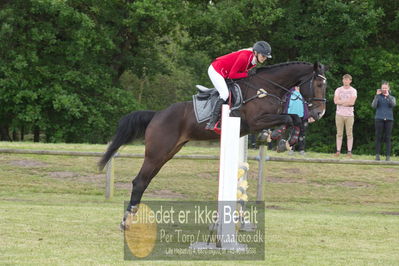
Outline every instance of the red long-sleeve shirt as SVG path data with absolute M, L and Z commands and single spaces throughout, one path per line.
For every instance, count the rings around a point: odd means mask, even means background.
M 256 64 L 252 65 L 253 54 L 252 50 L 238 50 L 240 51 L 233 52 L 229 54 L 216 58 L 212 63 L 212 65 L 218 73 L 222 75 L 225 78 L 236 79 L 248 77 L 248 70 L 256 66 Z

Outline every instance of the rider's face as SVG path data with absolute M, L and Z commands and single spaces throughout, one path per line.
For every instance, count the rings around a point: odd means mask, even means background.
M 267 59 L 267 57 L 263 55 L 256 52 L 255 54 L 258 62 L 260 63 L 264 63 Z

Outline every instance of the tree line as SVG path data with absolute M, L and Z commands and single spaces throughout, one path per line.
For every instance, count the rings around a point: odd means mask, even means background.
M 372 152 L 374 139 L 373 112 L 370 104 L 382 80 L 390 81 L 393 95 L 399 90 L 399 51 L 397 30 L 399 26 L 399 2 L 382 0 L 216 0 L 212 1 L 134 0 L 2 0 L 0 4 L 0 140 L 23 140 L 27 134 L 33 134 L 34 141 L 103 143 L 108 141 L 122 115 L 135 110 L 144 109 L 160 110 L 175 102 L 190 100 L 195 91 L 194 84 L 211 85 L 207 75 L 207 67 L 214 58 L 238 49 L 250 47 L 255 41 L 266 40 L 271 44 L 273 57 L 267 64 L 295 61 L 320 62 L 328 66 L 327 112 L 323 119 L 311 125 L 307 137 L 308 148 L 317 151 L 329 152 L 335 150 L 335 106 L 333 102 L 334 89 L 340 86 L 342 75 L 349 72 L 353 77 L 353 85 L 358 91 L 358 99 L 355 107 L 354 152 L 368 153 Z M 399 128 L 394 126 L 393 137 L 393 153 L 399 153 Z

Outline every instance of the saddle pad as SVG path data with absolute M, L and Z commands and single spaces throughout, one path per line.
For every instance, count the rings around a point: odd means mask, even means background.
M 216 102 L 219 98 L 219 94 L 216 89 L 212 88 L 209 89 L 202 86 L 200 88 L 201 92 L 193 96 L 193 102 L 194 112 L 198 123 L 201 123 L 210 119 L 214 106 Z M 234 83 L 229 85 L 230 97 L 233 96 L 231 111 L 238 110 L 241 106 L 243 100 L 241 90 L 238 84 Z
M 197 95 L 193 95 L 193 102 L 194 112 L 198 123 L 201 123 L 210 119 L 212 112 L 214 106 L 219 97 L 218 93 L 214 93 L 207 99 L 198 99 Z

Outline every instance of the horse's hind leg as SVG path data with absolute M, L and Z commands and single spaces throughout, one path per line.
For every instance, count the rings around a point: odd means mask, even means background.
M 131 198 L 129 203 L 128 210 L 131 210 L 131 208 L 137 206 L 140 202 L 143 194 L 146 189 L 150 183 L 152 179 L 159 171 L 163 165 L 165 163 L 155 161 L 150 159 L 146 158 L 138 174 L 133 180 L 132 182 L 133 186 L 131 194 Z
M 146 189 L 150 183 L 152 179 L 159 171 L 164 164 L 168 161 L 180 150 L 184 143 L 181 143 L 176 145 L 173 149 L 166 153 L 164 153 L 160 150 L 155 153 L 150 153 L 157 156 L 148 156 L 147 152 L 142 166 L 138 174 L 132 182 L 133 186 L 130 202 L 130 207 L 135 206 L 140 203 L 143 194 Z
M 131 198 L 126 212 L 121 225 L 121 229 L 125 229 L 126 225 L 125 223 L 127 216 L 131 213 L 135 213 L 138 209 L 138 205 L 140 202 L 144 192 L 150 183 L 153 177 L 157 174 L 164 164 L 172 158 L 181 148 L 187 141 L 178 141 L 180 140 L 172 141 L 170 138 L 164 137 L 164 139 L 159 138 L 154 141 L 147 143 L 146 148 L 146 152 L 143 164 L 137 176 L 132 180 L 133 188 L 131 194 Z M 167 143 L 170 145 L 165 145 Z
M 159 171 L 166 162 L 172 158 L 174 154 L 178 152 L 184 144 L 185 142 L 175 146 L 171 151 L 163 156 L 158 156 L 154 157 L 146 155 L 142 166 L 137 176 L 132 180 L 133 187 L 132 189 L 130 201 L 121 223 L 121 230 L 125 230 L 127 225 L 126 224 L 126 220 L 129 214 L 133 214 L 137 212 L 138 208 L 138 205 L 140 202 L 144 192 L 150 183 L 152 179 Z M 162 153 L 159 154 L 162 155 Z

